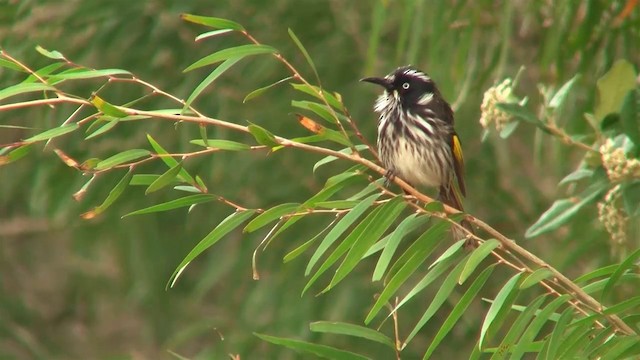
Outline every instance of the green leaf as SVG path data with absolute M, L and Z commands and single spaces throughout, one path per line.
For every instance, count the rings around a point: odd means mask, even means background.
M 338 259 L 348 251 L 351 245 L 372 223 L 377 218 L 377 214 L 381 211 L 382 207 L 376 207 L 367 217 L 355 227 L 352 231 L 334 250 L 327 258 L 318 269 L 303 288 L 302 294 L 304 294 L 316 281 L 323 273 L 336 263 Z M 324 239 L 322 243 L 325 243 Z M 327 237 L 331 234 L 330 232 Z
M 203 33 L 197 36 L 195 39 L 196 42 L 209 38 L 215 37 L 233 32 L 235 30 L 229 29 L 223 29 L 221 30 L 216 30 Z
M 217 29 L 229 29 L 238 31 L 242 31 L 244 30 L 243 26 L 233 21 L 221 18 L 201 16 L 190 14 L 185 13 L 181 14 L 181 18 L 185 21 Z
M 318 73 L 312 59 L 307 51 L 300 41 L 291 28 L 290 29 L 289 27 L 288 32 L 290 36 L 298 48 L 304 56 L 307 62 L 310 66 L 314 73 L 316 78 L 319 83 L 320 79 Z
M 632 64 L 625 60 L 618 60 L 613 65 L 610 70 L 597 81 L 598 99 L 594 113 L 596 120 L 600 122 L 610 113 L 617 113 L 621 108 L 628 92 L 635 88 L 635 80 L 636 74 Z
M 286 254 L 283 259 L 283 262 L 286 263 L 296 258 L 305 251 L 318 239 L 326 233 L 326 231 L 330 229 L 337 222 L 338 218 L 336 217 L 330 224 L 312 238 L 293 250 Z
M 605 182 L 597 182 L 592 184 L 579 195 L 580 200 L 577 201 L 573 198 L 557 200 L 547 211 L 545 211 L 537 221 L 527 229 L 524 237 L 531 238 L 556 229 L 568 222 L 577 212 L 585 206 L 593 202 L 602 195 L 608 186 Z
M 598 277 L 607 276 L 612 273 L 618 268 L 619 264 L 613 264 L 595 270 L 586 274 L 582 275 L 573 281 L 578 284 L 589 281 L 593 279 Z
M 374 202 L 381 194 L 377 193 L 363 200 L 346 214 L 331 230 L 323 240 L 312 256 L 307 265 L 305 271 L 305 276 L 308 276 L 317 262 L 335 241 L 356 221 L 362 216 L 362 214 L 370 208 Z
M 405 252 L 402 256 L 406 259 L 394 275 L 389 281 L 369 312 L 365 320 L 365 324 L 369 324 L 382 308 L 396 292 L 420 266 L 435 249 L 440 244 L 440 240 L 445 231 L 449 228 L 450 224 L 445 221 L 439 221 L 422 234 Z M 443 282 L 441 289 L 445 286 Z M 400 263 L 400 260 L 395 263 Z
M 582 168 L 580 168 L 571 173 L 563 178 L 558 184 L 558 186 L 561 186 L 569 183 L 576 182 L 583 179 L 592 177 L 594 173 L 594 171 L 590 169 Z
M 38 52 L 44 56 L 54 60 L 66 60 L 66 58 L 58 51 L 50 51 L 45 49 L 39 45 L 37 45 L 35 49 Z
M 171 168 L 161 175 L 151 184 L 148 187 L 145 191 L 145 195 L 146 195 L 159 190 L 165 187 L 170 184 L 175 180 L 179 173 L 182 168 L 182 164 L 178 163 L 177 165 Z
M 624 352 L 635 346 L 637 348 L 640 341 L 640 337 L 636 335 L 637 336 L 618 336 L 607 342 L 607 346 L 601 348 L 589 358 L 607 360 L 612 360 L 637 358 L 637 356 L 630 356 Z M 633 355 L 638 355 L 638 349 L 630 354 Z
M 18 84 L 0 90 L 0 101 L 10 97 L 18 95 L 32 92 L 47 91 L 55 91 L 56 89 L 50 85 L 39 83 L 24 83 Z
M 513 347 L 516 343 L 518 338 L 522 335 L 527 326 L 546 298 L 547 294 L 544 294 L 539 296 L 525 308 L 525 309 L 512 324 L 509 330 L 498 347 L 499 351 L 494 354 L 491 359 L 504 359 L 508 358 L 507 355 L 513 351 Z
M 545 127 L 544 123 L 530 110 L 524 106 L 517 103 L 497 103 L 497 108 L 519 119 L 537 126 L 544 129 Z
M 236 47 L 224 49 L 204 57 L 187 67 L 183 72 L 188 72 L 199 68 L 217 63 L 228 59 L 235 58 L 238 60 L 248 56 L 274 53 L 278 51 L 271 46 L 263 45 L 250 44 L 248 45 L 241 45 Z
M 329 123 L 334 124 L 338 123 L 337 114 L 334 116 L 329 108 L 325 105 L 310 101 L 302 101 L 292 100 L 291 103 L 292 106 L 298 108 L 308 110 L 316 114 Z
M 549 107 L 556 109 L 562 107 L 572 89 L 580 78 L 581 76 L 578 74 L 562 85 L 562 87 L 554 94 L 549 103 Z
M 3 67 L 17 71 L 24 72 L 26 71 L 21 67 L 13 62 L 0 58 L 0 67 Z
M 78 129 L 79 125 L 76 123 L 72 123 L 64 125 L 59 127 L 53 128 L 31 137 L 22 141 L 28 143 L 32 143 L 47 140 L 67 134 L 74 131 Z
M 474 250 L 465 265 L 458 281 L 459 285 L 463 284 L 475 270 L 478 265 L 496 248 L 500 245 L 499 241 L 495 239 L 491 239 L 481 244 L 478 248 Z
M 457 278 L 462 270 L 464 264 L 459 263 L 449 274 L 440 286 L 436 294 L 433 298 L 429 306 L 417 322 L 412 331 L 407 337 L 404 342 L 405 344 L 409 343 L 421 328 L 427 323 L 446 301 L 456 286 Z
M 522 357 L 527 350 L 528 346 L 533 342 L 544 325 L 549 321 L 551 317 L 559 307 L 567 302 L 572 298 L 569 295 L 565 294 L 556 298 L 552 301 L 542 310 L 535 315 L 535 319 L 530 323 L 526 331 L 522 335 L 513 351 L 510 359 L 518 359 Z
M 432 264 L 429 268 L 429 270 L 425 276 L 412 288 L 394 308 L 392 313 L 396 311 L 417 294 L 432 283 L 450 269 L 449 268 L 455 264 L 458 264 L 458 260 L 463 257 L 464 253 L 456 251 L 446 258 L 436 264 Z M 454 248 L 459 250 L 464 242 L 464 239 L 451 246 L 447 251 L 448 251 Z
M 216 139 L 213 140 L 207 139 L 206 145 L 204 140 L 200 139 L 190 140 L 190 143 L 196 145 L 211 148 L 215 148 L 223 150 L 234 151 L 242 151 L 252 149 L 249 145 L 242 143 L 228 140 Z
M 133 175 L 133 171 L 129 170 L 125 175 L 116 185 L 110 192 L 107 197 L 102 204 L 89 211 L 82 214 L 81 217 L 85 219 L 91 219 L 95 217 L 103 212 L 108 208 L 121 196 L 128 185 Z
M 150 144 L 155 151 L 159 155 L 168 155 L 168 152 L 156 141 L 150 136 L 152 135 L 147 134 L 147 138 Z M 197 185 L 195 180 L 184 168 L 180 170 L 179 177 L 182 180 L 187 182 L 192 185 Z M 170 156 L 160 156 L 161 160 L 170 168 L 174 167 L 178 164 L 177 160 Z
M 627 214 L 632 217 L 640 215 L 640 181 L 633 182 L 625 183 L 622 186 L 621 192 L 623 203 L 624 209 Z
M 626 93 L 620 112 L 620 118 L 624 132 L 635 146 L 637 152 L 640 148 L 640 94 L 637 90 Z
M 41 81 L 40 79 L 48 77 L 52 73 L 56 71 L 66 64 L 63 62 L 57 62 L 48 65 L 38 70 L 34 73 L 29 75 L 26 79 L 21 82 L 24 83 L 40 83 Z M 49 85 L 53 85 L 52 82 L 49 82 Z
M 82 68 L 75 68 L 77 69 L 72 69 L 56 74 L 51 75 L 49 78 L 55 81 L 66 80 L 89 79 L 97 78 L 102 77 L 111 77 L 119 75 L 131 75 L 131 73 L 127 71 L 119 69 L 103 69 L 99 70 Z
M 362 326 L 341 322 L 318 321 L 310 324 L 310 330 L 314 332 L 338 334 L 357 337 L 369 340 L 383 344 L 393 349 L 395 349 L 394 341 L 387 336 L 375 330 Z
M 269 209 L 264 212 L 256 217 L 250 222 L 244 228 L 243 232 L 250 233 L 259 229 L 263 227 L 276 220 L 278 220 L 283 216 L 298 211 L 300 207 L 300 203 L 283 203 L 285 204 L 280 204 Z
M 253 135 L 255 139 L 259 144 L 264 145 L 270 147 L 274 147 L 279 145 L 274 135 L 264 128 L 254 124 L 248 126 L 249 132 Z
M 331 282 L 323 292 L 325 292 L 334 287 L 348 275 L 357 265 L 369 249 L 387 230 L 400 214 L 406 206 L 403 196 L 397 196 L 390 201 L 382 205 L 380 210 L 376 217 L 366 229 L 354 239 L 349 251 L 337 270 Z M 343 241 L 346 242 L 353 236 L 351 235 Z
M 510 302 L 514 300 L 511 294 L 516 288 L 523 273 L 518 273 L 510 278 L 500 290 L 496 296 L 485 316 L 480 334 L 479 345 L 482 348 L 485 339 L 491 326 L 497 318 L 502 309 L 510 308 Z
M 574 314 L 574 309 L 571 307 L 567 307 L 563 312 L 557 322 L 549 338 L 544 359 L 558 359 L 558 350 L 563 346 L 563 340 L 566 328 L 572 319 Z
M 149 151 L 145 149 L 130 149 L 112 156 L 98 163 L 95 168 L 97 170 L 102 170 L 112 168 L 118 165 L 142 158 L 151 155 Z
M 243 99 L 243 103 L 244 103 L 261 95 L 270 89 L 280 84 L 288 81 L 294 78 L 293 76 L 289 76 L 276 82 L 266 86 L 256 89 L 251 92 Z
M 414 213 L 404 219 L 396 228 L 389 237 L 389 239 L 378 261 L 372 277 L 372 281 L 377 281 L 381 280 L 389 265 L 402 239 L 408 234 L 420 226 L 424 225 L 428 221 L 429 217 L 427 216 L 420 216 L 416 213 Z
M 328 103 L 330 105 L 336 109 L 344 112 L 344 107 L 337 97 L 334 96 L 330 93 L 321 89 L 321 88 L 311 85 L 291 83 L 291 84 L 294 89 L 310 95 L 323 101 L 326 100 Z
M 527 276 L 522 282 L 519 287 L 522 290 L 530 287 L 552 276 L 554 274 L 547 268 L 539 268 L 532 273 Z
M 292 339 L 276 337 L 262 334 L 254 333 L 258 338 L 273 344 L 287 347 L 301 353 L 312 354 L 323 358 L 337 360 L 346 360 L 369 359 L 367 357 L 351 352 L 334 348 L 329 346 L 316 344 Z
M 357 205 L 357 204 L 361 202 L 357 200 L 332 200 L 328 201 L 324 201 L 318 202 L 314 205 L 319 208 L 330 209 L 350 209 Z
M 640 249 L 637 249 L 623 261 L 613 273 L 607 282 L 603 290 L 602 295 L 602 299 L 607 299 L 611 293 L 616 284 L 621 278 L 623 274 L 632 268 L 636 266 L 636 262 L 640 257 Z
M 104 133 L 105 133 L 113 128 L 118 124 L 119 120 L 120 119 L 116 119 L 112 120 L 101 120 L 96 121 L 96 124 L 98 121 L 103 122 L 107 121 L 106 122 L 106 123 L 89 135 L 85 137 L 85 140 L 88 140 L 98 136 Z
M 324 165 L 325 165 L 338 159 L 337 157 L 333 156 L 327 156 L 317 162 L 316 163 L 313 168 L 313 172 L 315 173 L 317 169 Z M 354 151 L 350 148 L 345 148 L 341 150 L 338 152 L 345 154 L 349 154 L 350 156 L 353 152 Z M 367 148 L 367 147 L 368 146 L 360 144 L 362 145 L 356 145 L 356 149 L 359 150 L 363 150 Z
M 90 101 L 99 111 L 106 115 L 115 117 L 116 118 L 125 118 L 128 114 L 115 106 L 107 102 L 95 94 L 91 97 Z
M 451 330 L 471 303 L 476 297 L 488 279 L 496 265 L 497 264 L 493 264 L 483 270 L 474 281 L 472 284 L 462 297 L 457 301 L 455 306 L 435 336 L 432 342 L 424 355 L 423 359 L 428 359 L 433 353 L 443 339 Z M 408 339 L 411 339 L 420 329 L 416 327 L 409 336 Z M 409 340 L 404 343 L 406 344 Z
M 23 145 L 14 149 L 10 151 L 5 155 L 0 151 L 0 166 L 5 165 L 9 163 L 14 162 L 25 156 L 33 149 L 33 145 L 27 144 L 28 145 Z
M 193 91 L 185 103 L 184 108 L 185 109 L 189 108 L 194 100 L 201 94 L 204 89 L 210 85 L 217 79 L 226 71 L 238 62 L 244 58 L 239 56 L 240 57 L 231 57 L 227 58 L 224 62 L 217 67 L 201 82 L 198 85 Z
M 251 210 L 238 211 L 234 212 L 222 221 L 191 250 L 172 274 L 168 284 L 170 288 L 173 287 L 181 274 L 192 261 L 203 252 L 223 238 L 227 234 L 239 226 L 248 219 L 255 213 L 255 210 L 249 209 Z
M 191 195 L 152 206 L 138 210 L 134 211 L 123 216 L 124 217 L 132 216 L 158 212 L 162 212 L 208 202 L 214 201 L 218 198 L 214 195 L 210 194 L 197 194 L 195 195 Z

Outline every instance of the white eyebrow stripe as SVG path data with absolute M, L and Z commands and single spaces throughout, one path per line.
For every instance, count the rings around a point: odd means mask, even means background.
M 408 76 L 413 76 L 425 81 L 431 81 L 431 78 L 424 73 L 420 71 L 413 69 L 408 69 L 404 71 L 404 74 Z

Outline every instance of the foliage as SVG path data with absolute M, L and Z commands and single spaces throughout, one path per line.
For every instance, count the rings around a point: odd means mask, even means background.
M 379 295 L 366 306 L 372 309 L 358 318 L 365 326 L 343 321 L 321 321 L 310 323 L 309 331 L 354 337 L 383 346 L 386 357 L 417 353 L 426 358 L 441 350 L 447 336 L 466 319 L 477 324 L 476 343 L 469 350 L 471 359 L 489 353 L 496 358 L 520 358 L 531 352 L 542 358 L 602 357 L 622 358 L 640 354 L 636 310 L 640 296 L 627 287 L 638 282 L 637 261 L 640 254 L 631 240 L 638 235 L 624 227 L 640 217 L 637 198 L 640 190 L 638 88 L 632 80 L 638 75 L 630 63 L 620 60 L 595 82 L 587 76 L 571 78 L 556 90 L 542 87 L 538 109 L 532 110 L 528 99 L 515 96 L 519 78 L 509 83 L 511 87 L 502 101 L 491 103 L 493 115 L 503 113 L 500 130 L 502 138 L 516 137 L 520 121 L 551 141 L 572 147 L 581 154 L 580 165 L 559 183 L 568 187 L 568 196 L 555 201 L 526 232 L 526 237 L 537 237 L 572 223 L 578 213 L 595 207 L 612 240 L 611 246 L 619 260 L 617 264 L 591 268 L 573 280 L 550 262 L 533 254 L 527 243 L 515 242 L 474 216 L 467 219 L 480 229 L 479 247 L 471 252 L 462 251 L 461 242 L 450 244 L 445 233 L 463 217 L 398 179 L 394 183 L 411 197 L 402 196 L 395 188 L 385 188 L 379 178 L 385 171 L 375 163 L 376 156 L 341 96 L 324 86 L 312 56 L 291 28 L 288 34 L 315 80 L 309 79 L 275 47 L 262 44 L 240 24 L 226 19 L 184 14 L 183 20 L 211 28 L 196 38 L 215 42 L 236 35 L 219 50 L 204 56 L 185 68 L 185 72 L 218 65 L 183 99 L 122 69 L 92 69 L 72 62 L 60 52 L 37 48 L 49 61 L 36 71 L 3 49 L 0 65 L 14 74 L 15 81 L 0 90 L 1 113 L 49 106 L 55 109 L 56 124 L 43 129 L 27 128 L 29 135 L 3 145 L 0 163 L 9 167 L 40 147 L 51 148 L 63 163 L 89 178 L 73 196 L 81 202 L 89 192 L 95 205 L 81 215 L 86 220 L 102 216 L 136 186 L 145 186 L 144 194 L 171 193 L 173 199 L 128 212 L 127 217 L 171 211 L 191 214 L 218 202 L 227 212 L 177 265 L 167 285 L 176 286 L 197 258 L 220 246 L 219 242 L 239 229 L 262 236 L 253 256 L 253 277 L 258 280 L 265 271 L 282 271 L 273 264 L 260 266 L 261 250 L 305 235 L 284 257 L 285 263 L 307 255 L 305 276 L 309 278 L 299 291 L 331 296 L 377 258 L 372 281 L 383 280 Z M 319 190 L 301 199 L 286 199 L 270 206 L 233 200 L 242 196 L 211 194 L 203 167 L 194 164 L 197 160 L 221 153 L 252 157 L 267 153 L 273 157 L 295 151 L 321 156 L 312 168 L 327 178 Z M 243 97 L 246 102 L 257 101 L 289 83 L 297 100 L 292 101 L 303 136 L 278 135 L 283 130 L 255 120 L 244 124 L 207 115 L 195 107 L 202 94 L 250 56 L 271 56 L 289 72 Z M 115 151 L 67 150 L 74 141 L 91 142 L 118 136 L 122 129 L 155 122 L 173 124 L 181 134 L 180 151 L 170 151 L 157 135 L 161 128 L 148 127 L 145 146 L 120 144 Z M 328 358 L 368 358 L 383 354 L 371 348 L 318 343 L 307 339 L 281 337 L 276 326 L 257 338 L 301 352 Z M 576 89 L 579 84 L 598 88 L 598 104 L 586 115 L 589 131 L 569 121 Z M 421 32 L 410 32 L 421 19 L 415 18 L 400 27 L 397 56 L 415 60 Z M 372 55 L 376 53 L 387 4 L 381 0 L 373 11 L 374 30 L 369 43 Z M 568 52 L 581 53 L 601 38 L 587 39 L 583 29 Z M 472 68 L 466 75 L 456 105 L 464 100 L 478 72 Z M 115 101 L 119 88 L 136 86 L 135 96 Z M 109 192 L 95 187 L 96 181 L 106 178 L 113 182 Z M 504 68 L 505 48 L 493 59 Z M 428 325 L 430 343 L 418 336 Z M 443 45 L 435 41 L 429 54 L 436 54 Z M 489 303 L 481 313 L 477 304 L 482 297 Z M 264 181 L 254 191 L 280 183 Z M 567 5 L 558 11 L 569 14 L 576 10 Z M 2 126 L 9 131 L 17 126 L 8 122 Z M 493 136 L 487 122 L 487 139 Z M 507 4 L 505 14 L 515 11 Z M 267 58 L 251 59 L 255 64 Z M 423 2 L 413 4 L 420 10 Z

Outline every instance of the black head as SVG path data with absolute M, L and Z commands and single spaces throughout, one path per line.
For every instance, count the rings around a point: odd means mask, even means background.
M 395 71 L 382 78 L 376 77 L 372 77 L 361 79 L 361 81 L 370 82 L 382 86 L 388 94 L 401 101 L 404 106 L 427 105 L 435 97 L 439 97 L 440 95 L 432 79 L 425 73 L 417 69 L 408 66 L 396 69 Z

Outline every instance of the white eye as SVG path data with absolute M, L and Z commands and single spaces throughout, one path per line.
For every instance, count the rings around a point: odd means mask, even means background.
M 409 89 L 410 85 L 408 82 L 406 82 L 402 84 L 402 88 L 406 90 Z

